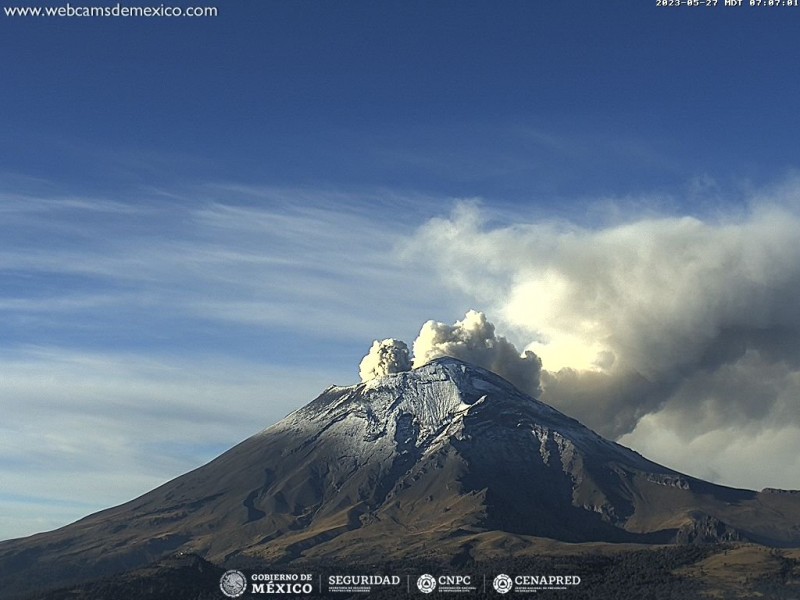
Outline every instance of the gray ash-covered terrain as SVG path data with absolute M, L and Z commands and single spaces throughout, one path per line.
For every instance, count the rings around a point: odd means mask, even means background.
M 748 542 L 776 547 L 800 546 L 800 495 L 777 490 L 751 491 L 718 486 L 663 467 L 622 446 L 609 441 L 551 407 L 522 393 L 497 375 L 455 359 L 442 358 L 420 368 L 347 387 L 331 387 L 312 402 L 207 464 L 125 504 L 97 513 L 58 530 L 0 543 L 0 598 L 15 598 L 143 567 L 177 553 L 198 556 L 217 565 L 333 563 L 371 564 L 383 561 L 417 561 L 442 557 L 470 561 L 520 557 L 561 542 L 584 543 L 586 553 L 603 544 L 682 544 Z

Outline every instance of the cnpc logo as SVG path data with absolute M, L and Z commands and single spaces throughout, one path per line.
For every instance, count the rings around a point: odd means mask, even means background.
M 436 588 L 437 583 L 435 578 L 431 575 L 426 573 L 420 576 L 417 581 L 417 586 L 419 590 L 423 593 L 428 594 L 434 591 Z
M 417 588 L 423 593 L 427 594 L 431 593 L 437 589 L 437 587 L 450 589 L 466 587 L 471 585 L 471 575 L 441 575 L 437 578 L 427 573 L 420 576 L 417 581 Z

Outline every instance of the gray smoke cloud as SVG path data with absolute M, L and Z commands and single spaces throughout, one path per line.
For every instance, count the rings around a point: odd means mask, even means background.
M 520 352 L 514 345 L 504 337 L 496 334 L 495 327 L 481 311 L 469 310 L 463 320 L 457 321 L 452 325 L 430 320 L 423 324 L 413 344 L 414 358 L 412 363 L 407 345 L 402 341 L 392 338 L 374 342 L 369 352 L 362 360 L 359 369 L 362 381 L 410 370 L 424 365 L 437 358 L 446 357 L 457 358 L 484 368 L 502 376 L 516 386 L 532 395 L 538 396 L 541 392 L 540 382 L 541 360 L 531 351 Z
M 707 440 L 771 434 L 774 439 L 791 439 L 787 428 L 800 428 L 800 236 L 799 185 L 781 190 L 781 198 L 761 199 L 739 214 L 705 219 L 691 217 L 645 216 L 617 224 L 589 228 L 563 222 L 533 222 L 497 226 L 498 215 L 486 215 L 475 204 L 462 204 L 447 218 L 433 219 L 420 229 L 406 247 L 407 260 L 425 259 L 441 279 L 497 316 L 497 323 L 542 358 L 541 398 L 603 434 L 645 450 L 669 451 L 668 439 L 679 439 L 681 447 L 703 448 L 715 470 L 732 483 L 743 484 L 732 463 L 724 461 L 721 441 L 714 452 Z M 703 475 L 700 459 L 675 451 L 672 466 L 693 466 L 692 472 Z M 788 466 L 797 477 L 792 486 L 800 488 L 800 460 Z M 779 482 L 789 476 L 784 472 L 775 475 Z
M 419 367 L 439 357 L 451 357 L 460 359 L 485 368 L 505 378 L 519 388 L 535 396 L 541 393 L 540 382 L 541 360 L 531 351 L 519 352 L 515 346 L 504 337 L 496 334 L 494 324 L 488 321 L 485 314 L 471 309 L 466 314 L 464 319 L 451 325 L 431 320 L 424 324 L 413 344 L 414 356 L 413 367 Z
M 407 343 L 396 339 L 389 338 L 381 341 L 374 341 L 368 354 L 364 356 L 359 366 L 359 371 L 362 382 L 391 374 L 411 370 L 411 364 Z

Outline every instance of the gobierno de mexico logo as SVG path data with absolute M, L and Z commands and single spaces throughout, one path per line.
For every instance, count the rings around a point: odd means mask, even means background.
M 220 577 L 220 589 L 224 595 L 230 598 L 236 598 L 242 595 L 246 591 L 247 585 L 247 578 L 243 573 L 237 570 L 228 570 Z

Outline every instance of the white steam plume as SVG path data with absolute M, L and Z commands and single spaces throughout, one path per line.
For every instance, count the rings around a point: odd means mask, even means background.
M 748 421 L 750 416 L 782 410 L 782 395 L 767 390 L 754 397 L 723 385 L 723 381 L 748 375 L 774 382 L 769 365 L 783 365 L 800 378 L 800 313 L 796 308 L 800 293 L 800 216 L 791 209 L 765 205 L 735 219 L 706 222 L 696 218 L 650 217 L 615 226 L 595 229 L 545 222 L 496 227 L 475 206 L 460 206 L 449 219 L 431 220 L 413 239 L 413 250 L 438 266 L 443 277 L 502 316 L 503 324 L 531 341 L 528 347 L 542 357 L 545 372 L 542 376 L 543 398 L 608 436 L 617 437 L 633 430 L 642 416 L 679 404 L 689 426 L 697 421 L 698 412 L 712 411 L 720 422 Z M 758 372 L 749 367 L 759 361 L 766 366 Z
M 360 363 L 359 370 L 362 381 L 367 381 L 374 378 L 410 370 L 411 366 L 408 347 L 405 342 L 391 338 L 380 341 L 375 340 L 369 352 Z
M 527 347 L 543 358 L 542 399 L 606 435 L 646 450 L 650 440 L 661 453 L 672 435 L 688 446 L 699 440 L 748 438 L 773 432 L 776 439 L 786 439 L 785 428 L 800 428 L 800 226 L 800 181 L 758 199 L 748 209 L 715 218 L 633 215 L 623 224 L 588 227 L 563 222 L 537 221 L 498 226 L 497 214 L 485 214 L 474 205 L 460 205 L 449 217 L 430 220 L 406 245 L 406 260 L 423 259 L 443 281 L 495 313 L 505 329 L 530 342 Z M 768 484 L 799 488 L 800 463 L 787 460 L 775 464 L 784 468 Z M 651 456 L 675 467 L 704 475 L 701 458 L 682 457 L 676 454 Z M 755 486 L 754 480 L 738 478 L 736 462 L 724 465 L 721 458 L 717 468 L 729 484 Z
M 520 353 L 515 346 L 504 337 L 496 335 L 494 324 L 488 321 L 484 313 L 470 309 L 463 320 L 457 321 L 453 326 L 431 320 L 425 323 L 413 345 L 414 355 L 414 368 L 419 367 L 437 358 L 447 356 L 460 359 L 485 368 L 505 378 L 516 386 L 532 395 L 538 396 L 540 392 L 539 380 L 541 368 L 541 360 L 532 351 Z

